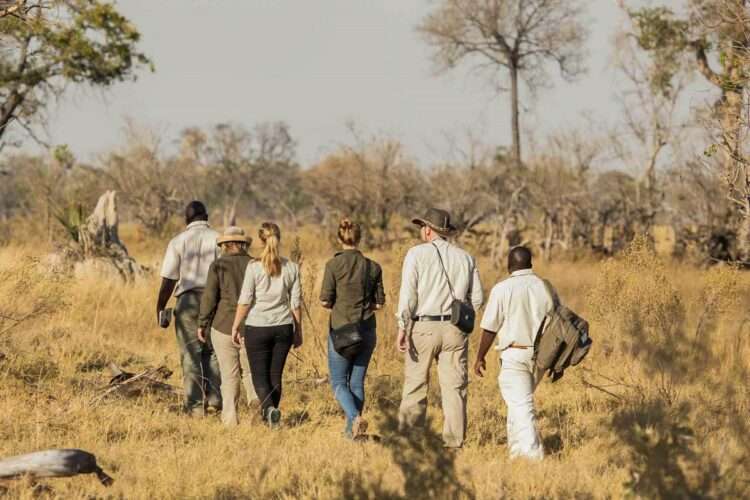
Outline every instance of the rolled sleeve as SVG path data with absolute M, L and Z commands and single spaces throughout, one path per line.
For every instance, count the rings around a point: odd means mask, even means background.
M 411 320 L 417 307 L 417 292 L 418 272 L 417 272 L 415 255 L 413 251 L 409 251 L 405 257 L 402 272 L 402 280 L 399 295 L 399 304 L 397 314 L 398 328 L 405 329 L 407 325 Z
M 484 301 L 484 296 L 482 286 L 478 269 L 475 262 L 472 258 L 473 271 L 470 286 L 470 298 L 473 306 L 476 311 L 483 305 Z
M 335 303 L 336 297 L 336 283 L 334 274 L 331 267 L 332 264 L 330 260 L 325 267 L 322 285 L 320 295 L 320 301 L 332 305 Z
M 160 275 L 163 278 L 170 279 L 176 281 L 180 280 L 180 269 L 181 259 L 173 239 L 168 245 L 162 264 Z
M 301 282 L 301 273 L 298 265 L 295 265 L 294 270 L 294 276 L 291 290 L 290 299 L 290 303 L 292 310 L 300 308 L 302 303 Z
M 481 323 L 481 329 L 496 333 L 499 332 L 504 321 L 504 312 L 502 309 L 501 292 L 499 288 L 495 287 L 490 294 Z
M 246 269 L 241 290 L 238 299 L 238 305 L 251 305 L 255 298 L 255 290 L 256 280 L 252 265 L 248 265 Z

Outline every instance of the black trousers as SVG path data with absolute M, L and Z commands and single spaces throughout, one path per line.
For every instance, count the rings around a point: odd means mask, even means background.
M 279 407 L 282 391 L 282 374 L 287 357 L 293 341 L 293 326 L 289 324 L 276 326 L 264 327 L 246 326 L 244 339 L 246 350 L 248 356 L 253 384 L 261 405 L 261 411 L 263 415 L 269 407 Z

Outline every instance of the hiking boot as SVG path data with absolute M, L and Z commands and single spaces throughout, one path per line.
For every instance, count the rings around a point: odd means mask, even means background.
M 267 423 L 271 429 L 276 429 L 280 426 L 281 413 L 279 409 L 275 407 L 269 407 L 266 411 L 265 419 Z
M 365 435 L 368 427 L 368 422 L 361 416 L 357 416 L 353 422 L 351 434 L 351 439 L 355 440 L 360 437 Z

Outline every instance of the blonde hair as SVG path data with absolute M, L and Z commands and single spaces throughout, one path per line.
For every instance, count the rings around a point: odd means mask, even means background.
M 279 253 L 280 234 L 280 230 L 278 225 L 272 222 L 264 222 L 259 231 L 259 239 L 264 243 L 264 248 L 260 256 L 260 260 L 266 273 L 270 276 L 278 276 L 281 272 L 281 261 Z
M 357 246 L 361 239 L 361 229 L 359 224 L 353 223 L 349 218 L 343 218 L 340 222 L 338 228 L 338 232 L 337 232 L 339 241 L 344 244 L 350 246 Z

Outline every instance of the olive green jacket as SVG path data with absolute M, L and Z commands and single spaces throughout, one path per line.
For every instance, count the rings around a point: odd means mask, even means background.
M 345 250 L 338 253 L 326 263 L 320 296 L 320 300 L 331 308 L 330 327 L 334 329 L 350 323 L 358 322 L 362 317 L 362 312 L 364 307 L 364 319 L 373 329 L 375 325 L 374 310 L 376 306 L 383 306 L 385 302 L 381 265 L 363 256 L 359 250 Z M 367 281 L 367 294 L 363 293 L 363 276 L 369 260 L 369 273 Z
M 225 334 L 231 334 L 234 319 L 247 265 L 252 259 L 248 254 L 230 254 L 221 256 L 210 265 L 207 278 L 206 286 L 202 294 L 199 317 L 199 327 L 206 329 L 209 325 L 214 329 Z

